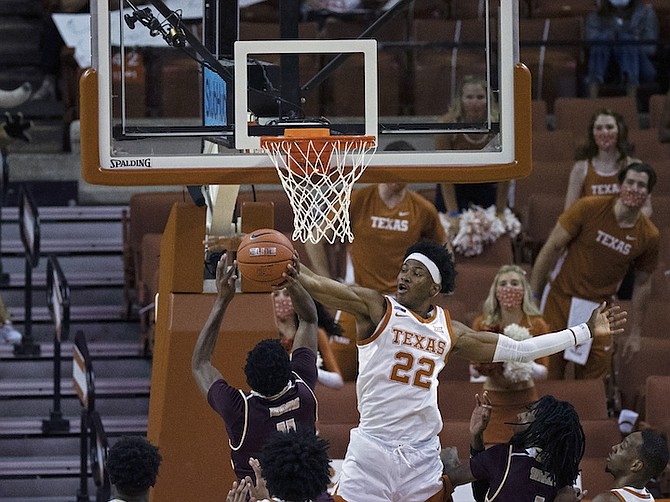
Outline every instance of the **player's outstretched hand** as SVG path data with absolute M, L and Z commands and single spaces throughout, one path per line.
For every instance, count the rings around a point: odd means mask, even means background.
M 477 435 L 482 434 L 487 427 L 491 416 L 492 405 L 488 396 L 488 392 L 484 391 L 480 400 L 479 394 L 475 394 L 476 405 L 472 413 L 470 421 L 470 435 Z
M 593 337 L 602 336 L 619 335 L 624 332 L 624 328 L 627 318 L 627 311 L 620 311 L 620 306 L 616 306 L 607 307 L 606 302 L 603 302 L 593 311 L 587 323 Z
M 273 290 L 280 290 L 286 288 L 291 289 L 291 288 L 299 286 L 299 281 L 298 276 L 300 272 L 299 265 L 299 258 L 297 253 L 294 249 L 293 256 L 293 261 L 287 266 L 287 270 L 282 275 L 282 282 L 277 285 L 273 286 Z
M 260 461 L 250 456 L 249 460 L 249 464 L 253 469 L 256 480 L 256 485 L 254 486 L 249 476 L 245 477 L 245 479 L 250 485 L 250 493 L 252 497 L 252 500 L 260 500 L 269 499 L 270 497 L 264 478 L 262 476 Z
M 222 255 L 217 264 L 216 273 L 216 286 L 219 297 L 225 300 L 231 300 L 235 293 L 237 276 L 236 273 L 236 263 L 234 260 L 231 267 L 228 264 L 229 256 L 228 251 Z
M 233 482 L 232 488 L 229 491 L 226 497 L 226 502 L 247 502 L 247 498 L 250 492 L 250 483 L 245 479 L 241 479 L 243 480 Z

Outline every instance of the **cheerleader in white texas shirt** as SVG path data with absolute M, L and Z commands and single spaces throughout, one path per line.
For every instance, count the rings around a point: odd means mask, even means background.
M 453 291 L 455 272 L 450 252 L 433 241 L 421 241 L 407 250 L 397 278 L 396 299 L 370 289 L 346 285 L 315 274 L 301 265 L 297 277 L 312 296 L 325 305 L 350 312 L 356 317 L 359 364 L 357 391 L 360 425 L 352 430 L 335 496 L 336 500 L 373 502 L 389 501 L 420 502 L 440 500 L 450 489 L 443 480 L 438 433 L 443 427 L 437 403 L 438 374 L 452 352 L 477 362 L 529 361 L 558 352 L 595 336 L 608 336 L 622 333 L 626 314 L 603 304 L 594 310 L 588 322 L 568 329 L 521 341 L 491 332 L 476 332 L 463 324 L 450 319 L 449 313 L 434 303 L 436 295 Z

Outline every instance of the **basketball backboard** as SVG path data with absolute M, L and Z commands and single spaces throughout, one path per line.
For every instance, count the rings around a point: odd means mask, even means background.
M 530 171 L 531 132 L 530 73 L 518 61 L 517 2 L 506 0 L 482 0 L 482 17 L 460 20 L 419 17 L 423 0 L 402 0 L 345 14 L 320 11 L 310 14 L 300 12 L 297 0 L 283 0 L 274 22 L 254 22 L 244 13 L 264 4 L 240 5 L 239 14 L 225 16 L 230 1 L 203 1 L 201 9 L 170 10 L 185 2 L 134 2 L 122 0 L 122 10 L 111 10 L 107 2 L 92 2 L 92 67 L 83 74 L 81 85 L 82 162 L 85 179 L 92 183 L 118 185 L 279 183 L 270 158 L 257 147 L 262 135 L 282 135 L 285 128 L 329 127 L 333 135 L 375 135 L 378 145 L 361 182 L 397 181 L 418 182 L 454 181 L 467 182 L 494 181 L 526 176 Z M 444 117 L 458 92 L 459 82 L 467 75 L 477 75 L 486 82 L 487 112 L 475 122 L 447 122 Z M 457 148 L 443 146 L 443 139 L 457 135 L 476 140 Z M 409 143 L 415 151 L 386 151 L 386 147 L 400 140 Z

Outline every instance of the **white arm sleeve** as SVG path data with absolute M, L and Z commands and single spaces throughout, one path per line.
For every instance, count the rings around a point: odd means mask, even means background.
M 591 333 L 585 322 L 580 325 L 560 331 L 533 337 L 529 339 L 518 341 L 501 334 L 498 339 L 493 359 L 493 362 L 503 362 L 507 361 L 516 362 L 530 362 L 538 358 L 548 356 L 559 352 L 569 347 L 577 345 L 591 338 Z
M 335 372 L 328 371 L 318 368 L 318 382 L 326 386 L 331 388 L 338 389 L 342 388 L 344 383 L 341 375 Z

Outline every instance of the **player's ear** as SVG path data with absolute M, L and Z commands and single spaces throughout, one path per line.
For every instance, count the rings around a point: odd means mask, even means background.
M 644 469 L 644 464 L 642 460 L 638 458 L 633 461 L 630 467 L 631 472 L 638 472 Z
M 430 290 L 431 296 L 434 297 L 436 296 L 440 293 L 441 287 L 442 286 L 436 283 L 433 283 Z

